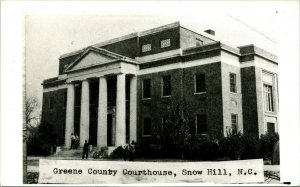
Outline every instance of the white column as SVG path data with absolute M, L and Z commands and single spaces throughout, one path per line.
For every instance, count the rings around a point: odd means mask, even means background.
M 135 76 L 133 76 L 130 81 L 130 144 L 133 140 L 134 141 L 136 142 L 137 138 L 137 118 L 137 77 Z
M 97 138 L 97 145 L 98 147 L 102 147 L 107 146 L 107 82 L 106 77 L 100 77 L 99 80 L 99 94 L 98 113 L 98 119 Z
M 74 84 L 68 84 L 67 91 L 67 101 L 66 112 L 65 135 L 65 146 L 66 148 L 70 148 L 71 146 L 71 133 L 75 133 L 73 132 L 74 124 L 74 114 L 75 96 L 75 88 Z
M 88 80 L 83 80 L 82 82 L 81 99 L 81 105 L 80 122 L 80 146 L 83 146 L 86 139 L 88 142 L 89 138 L 89 100 L 89 84 Z
M 126 142 L 126 103 L 125 92 L 126 94 L 125 87 L 125 74 L 118 74 L 117 77 L 117 87 L 116 106 L 116 146 L 124 145 Z

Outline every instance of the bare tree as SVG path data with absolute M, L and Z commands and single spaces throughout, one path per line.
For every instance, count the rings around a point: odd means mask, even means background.
M 35 125 L 40 119 L 40 115 L 39 106 L 38 102 L 36 98 L 32 96 L 25 98 L 25 112 L 24 110 L 25 116 L 25 123 L 27 128 L 29 129 L 34 127 L 34 123 Z
M 25 185 L 28 181 L 27 180 L 27 143 L 29 136 L 29 135 L 32 131 L 36 129 L 35 126 L 39 122 L 40 118 L 39 104 L 36 98 L 32 96 L 25 98 L 24 115 L 25 121 L 23 124 L 23 181 Z

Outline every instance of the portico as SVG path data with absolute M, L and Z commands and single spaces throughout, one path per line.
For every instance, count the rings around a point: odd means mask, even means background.
M 71 135 L 74 131 L 75 89 L 75 83 L 81 85 L 80 118 L 79 132 L 80 146 L 83 146 L 85 140 L 90 140 L 90 130 L 94 130 L 91 126 L 91 116 L 93 115 L 91 110 L 94 98 L 99 97 L 95 100 L 98 101 L 96 109 L 97 124 L 96 133 L 96 143 L 98 147 L 105 147 L 109 145 L 118 146 L 126 144 L 126 121 L 129 121 L 129 141 L 136 140 L 136 131 L 137 83 L 136 72 L 138 67 L 137 62 L 128 58 L 99 48 L 89 47 L 85 51 L 81 56 L 66 68 L 67 77 L 66 82 L 68 83 L 67 90 L 66 120 L 65 137 L 65 145 L 68 149 L 71 145 Z M 91 84 L 93 82 L 99 83 L 97 96 L 94 95 Z M 128 98 L 129 110 L 129 118 L 126 120 L 126 98 Z M 129 90 L 128 96 L 126 97 L 126 90 Z M 130 84 L 126 86 L 126 81 Z

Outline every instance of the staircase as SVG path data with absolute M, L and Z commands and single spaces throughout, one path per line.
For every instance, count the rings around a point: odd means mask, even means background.
M 60 151 L 55 154 L 54 154 L 50 157 L 57 158 L 59 157 L 64 158 L 81 158 L 83 150 L 83 148 L 82 147 L 77 149 L 75 149 L 63 148 L 63 147 L 58 149 Z M 91 158 L 95 151 L 98 151 L 99 149 L 98 147 L 94 146 L 95 147 L 90 147 L 89 154 L 89 158 Z M 110 155 L 116 147 L 114 146 L 110 146 L 106 148 L 109 156 Z
M 61 148 L 63 149 L 59 152 L 51 156 L 54 157 L 79 157 L 79 159 L 82 155 L 82 148 L 74 149 Z
M 61 150 L 55 154 L 54 154 L 50 157 L 58 158 L 56 157 L 69 158 L 81 158 L 83 150 L 82 146 L 80 149 L 80 147 L 76 149 L 62 148 L 58 149 Z M 89 158 L 91 158 L 95 151 L 99 150 L 98 149 L 96 146 L 94 147 L 91 146 L 89 152 Z

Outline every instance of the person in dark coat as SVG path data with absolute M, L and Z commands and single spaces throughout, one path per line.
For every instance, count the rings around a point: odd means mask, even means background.
M 86 160 L 88 157 L 89 145 L 86 139 L 84 144 L 82 158 L 83 160 L 85 156 Z

